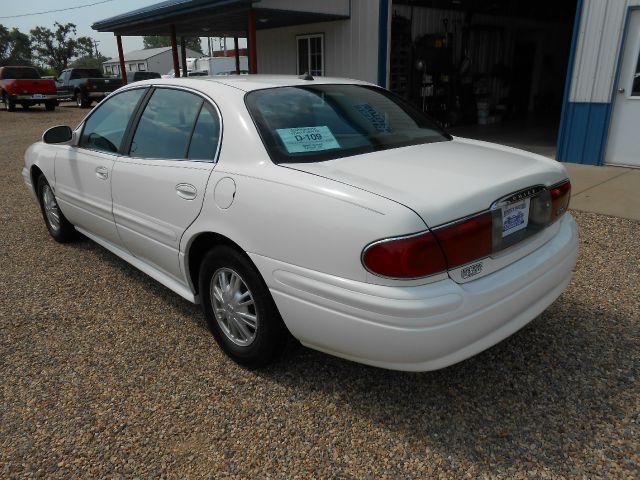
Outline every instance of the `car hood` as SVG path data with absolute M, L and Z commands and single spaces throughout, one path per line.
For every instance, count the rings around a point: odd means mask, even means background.
M 455 137 L 454 140 L 393 149 L 316 163 L 304 163 L 288 164 L 284 166 L 327 178 L 365 190 L 403 204 L 418 213 L 429 227 L 437 226 L 489 208 L 498 199 L 516 191 L 535 185 L 553 185 L 568 177 L 564 167 L 557 161 L 509 147 L 473 140 Z

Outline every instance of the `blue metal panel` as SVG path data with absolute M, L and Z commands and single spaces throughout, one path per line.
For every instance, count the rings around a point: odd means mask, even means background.
M 564 161 L 564 159 L 561 155 L 566 134 L 568 119 L 569 96 L 571 88 L 571 83 L 573 75 L 580 23 L 583 7 L 583 0 L 577 0 L 576 11 L 573 28 L 571 45 L 566 76 L 562 109 L 557 144 L 557 159 Z
M 566 162 L 593 165 L 601 165 L 604 153 L 604 148 L 606 140 L 607 126 L 611 108 L 611 103 L 587 103 L 569 102 L 566 107 L 565 130 L 562 142 L 558 144 L 557 159 Z
M 387 57 L 388 35 L 388 14 L 389 0 L 379 0 L 379 16 L 378 59 L 378 85 L 386 89 L 387 77 Z

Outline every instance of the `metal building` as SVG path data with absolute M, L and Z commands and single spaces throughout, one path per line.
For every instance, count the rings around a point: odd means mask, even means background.
M 362 79 L 386 87 L 438 120 L 456 134 L 524 147 L 562 161 L 599 165 L 606 163 L 640 166 L 639 136 L 633 133 L 640 120 L 639 66 L 640 34 L 640 0 L 540 0 L 533 2 L 462 0 L 234 0 L 170 0 L 96 23 L 93 28 L 118 35 L 169 34 L 175 36 L 247 36 L 251 71 L 262 73 L 326 75 Z M 178 62 L 174 46 L 174 65 Z

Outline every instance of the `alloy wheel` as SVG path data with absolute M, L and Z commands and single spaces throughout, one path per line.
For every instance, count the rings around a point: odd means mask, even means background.
M 216 320 L 221 329 L 227 338 L 237 345 L 243 347 L 249 346 L 255 340 L 258 327 L 258 316 L 252 292 L 238 273 L 228 268 L 220 268 L 213 275 L 210 286 L 210 293 L 211 303 Z

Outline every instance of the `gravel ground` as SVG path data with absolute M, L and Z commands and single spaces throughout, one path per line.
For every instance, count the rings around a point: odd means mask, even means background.
M 392 372 L 351 363 L 302 348 L 266 371 L 252 372 L 238 367 L 221 353 L 207 330 L 199 310 L 87 239 L 65 247 L 54 242 L 47 233 L 36 204 L 19 177 L 24 149 L 49 125 L 77 123 L 85 112 L 65 105 L 50 113 L 34 107 L 29 112 L 0 113 L 0 187 L 0 291 L 0 478 L 36 477 L 57 478 L 139 477 L 192 478 L 214 477 L 264 478 L 638 478 L 640 445 L 639 318 L 640 225 L 631 221 L 575 212 L 581 231 L 581 254 L 574 279 L 560 299 L 528 327 L 486 352 L 445 370 L 420 374 Z

